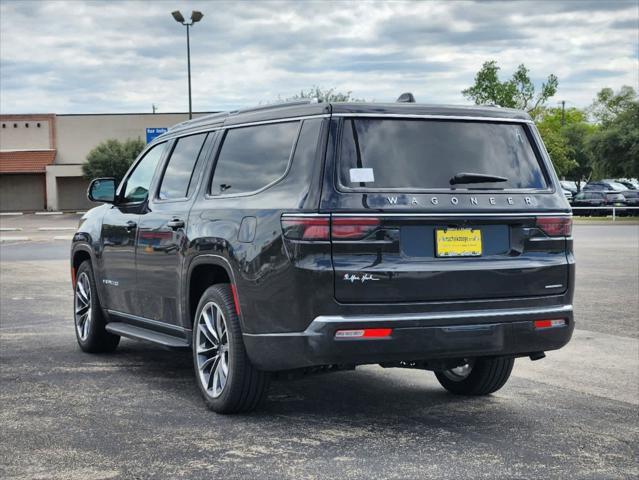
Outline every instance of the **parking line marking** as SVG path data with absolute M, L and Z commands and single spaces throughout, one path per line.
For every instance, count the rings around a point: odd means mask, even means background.
M 12 237 L 0 236 L 0 243 L 3 243 L 15 241 L 29 241 L 32 239 L 29 237 Z
M 77 227 L 40 227 L 39 226 L 38 231 L 75 231 Z

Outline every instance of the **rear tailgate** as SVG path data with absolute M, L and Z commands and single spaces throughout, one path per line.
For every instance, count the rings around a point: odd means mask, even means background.
M 550 237 L 538 226 L 535 216 L 463 217 L 436 218 L 424 216 L 383 215 L 360 216 L 353 214 L 332 215 L 333 233 L 336 225 L 358 224 L 365 218 L 369 223 L 370 231 L 363 239 L 338 239 L 333 234 L 332 247 L 335 276 L 335 298 L 341 302 L 418 302 L 523 297 L 564 293 L 568 284 L 568 270 L 565 238 Z M 471 232 L 481 238 L 481 251 L 459 256 L 437 256 L 451 253 L 438 251 L 438 229 L 441 235 Z
M 568 254 L 571 220 L 569 207 L 534 127 L 529 123 L 492 120 L 373 118 L 359 117 L 332 119 L 333 156 L 328 158 L 321 207 L 322 212 L 331 213 L 331 238 L 336 300 L 346 303 L 384 303 L 452 301 L 557 295 L 567 291 L 569 278 Z

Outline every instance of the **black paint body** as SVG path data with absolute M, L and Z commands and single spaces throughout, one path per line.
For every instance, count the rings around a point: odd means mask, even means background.
M 241 325 L 248 354 L 254 365 L 269 371 L 319 365 L 376 363 L 492 355 L 523 355 L 559 348 L 569 341 L 573 330 L 572 301 L 574 286 L 574 262 L 571 237 L 549 238 L 534 225 L 537 215 L 570 215 L 570 209 L 540 138 L 528 116 L 523 112 L 485 107 L 440 107 L 409 104 L 313 104 L 263 109 L 203 118 L 175 127 L 153 142 L 170 142 L 192 132 L 209 132 L 195 172 L 197 187 L 188 198 L 177 201 L 158 200 L 154 194 L 167 155 L 159 162 L 147 202 L 133 206 L 104 204 L 86 213 L 72 244 L 72 266 L 90 257 L 94 268 L 100 301 L 110 322 L 131 325 L 176 338 L 172 346 L 189 344 L 197 299 L 193 296 L 204 269 L 212 269 L 209 277 L 234 284 L 238 298 Z M 340 191 L 336 184 L 336 160 L 343 117 L 361 115 L 471 118 L 475 121 L 520 122 L 527 129 L 547 174 L 549 189 L 531 192 L 481 191 L 398 193 Z M 264 190 L 250 195 L 212 196 L 207 191 L 225 129 L 234 126 L 299 118 L 316 131 L 315 147 L 295 156 L 285 176 Z M 281 217 L 288 214 L 339 215 L 377 214 L 382 223 L 374 241 L 340 242 L 299 242 L 282 237 Z M 432 241 L 436 227 L 469 226 L 483 231 L 485 254 L 476 258 L 436 258 Z M 339 340 L 334 337 L 336 329 L 393 327 L 392 337 L 378 340 Z M 566 318 L 567 326 L 540 331 L 533 329 L 533 319 Z M 372 274 L 379 280 L 367 282 L 344 280 L 345 276 Z M 170 221 L 183 221 L 184 227 L 170 228 Z

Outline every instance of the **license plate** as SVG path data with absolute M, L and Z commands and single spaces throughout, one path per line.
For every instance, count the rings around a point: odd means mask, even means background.
M 482 256 L 482 246 L 481 231 L 478 229 L 469 229 L 461 228 L 459 229 L 436 229 L 436 253 L 438 257 L 451 257 L 474 256 Z

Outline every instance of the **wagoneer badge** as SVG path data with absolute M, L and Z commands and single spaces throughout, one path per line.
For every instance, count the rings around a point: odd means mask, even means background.
M 468 197 L 468 203 L 473 206 L 478 206 L 480 202 L 478 197 Z M 394 206 L 398 204 L 398 196 L 387 196 L 388 203 Z M 440 205 L 439 197 L 434 196 L 429 199 L 429 202 L 433 205 Z M 497 205 L 497 198 L 492 196 L 487 198 L 487 203 L 490 205 Z M 411 205 L 421 205 L 421 203 L 416 197 L 412 197 L 412 199 L 407 203 Z M 452 196 L 454 197 L 450 197 L 450 203 L 453 205 L 458 205 L 460 201 L 458 197 Z M 526 205 L 533 205 L 533 199 L 527 196 L 523 198 Z M 506 203 L 509 205 L 514 205 L 515 201 L 513 197 L 506 197 Z

